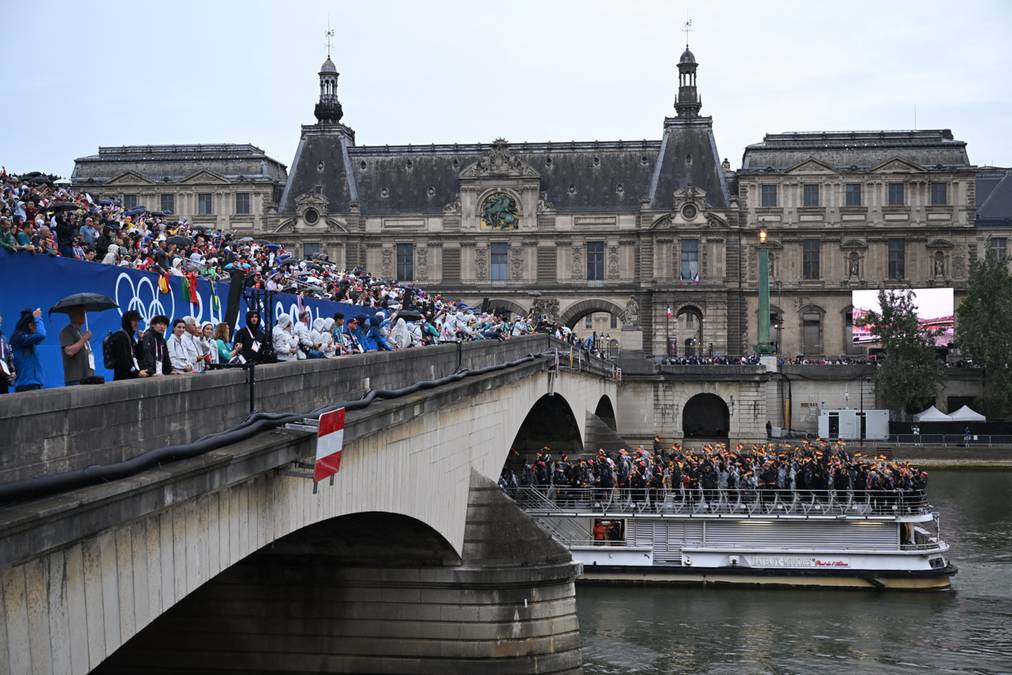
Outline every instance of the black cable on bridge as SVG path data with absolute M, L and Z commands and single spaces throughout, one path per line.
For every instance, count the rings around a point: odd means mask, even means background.
M 330 404 L 303 414 L 254 412 L 232 427 L 188 443 L 147 450 L 132 458 L 121 462 L 92 466 L 82 469 L 0 484 L 0 504 L 58 494 L 97 484 L 126 478 L 160 465 L 199 456 L 216 449 L 245 440 L 261 432 L 304 419 L 318 419 L 321 414 L 344 407 L 348 411 L 362 410 L 377 400 L 394 399 L 468 378 L 478 376 L 528 363 L 555 354 L 553 350 L 478 369 L 460 369 L 442 378 L 420 381 L 402 388 L 370 390 L 360 399 Z

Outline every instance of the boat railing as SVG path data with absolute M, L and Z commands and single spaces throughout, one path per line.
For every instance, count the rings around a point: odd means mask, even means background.
M 746 516 L 894 516 L 930 513 L 925 492 L 914 490 L 850 490 L 766 489 L 747 488 L 727 489 L 675 488 L 671 489 L 636 488 L 579 488 L 552 485 L 541 487 L 529 486 L 504 489 L 526 511 L 545 514 L 573 513 L 630 514 L 644 513 L 682 515 L 698 515 L 719 514 Z

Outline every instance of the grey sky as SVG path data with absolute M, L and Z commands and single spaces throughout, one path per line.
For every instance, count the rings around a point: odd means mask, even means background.
M 0 162 L 16 172 L 38 169 L 69 175 L 76 156 L 94 153 L 99 145 L 250 141 L 290 165 L 303 123 L 311 123 L 328 14 L 336 33 L 333 58 L 341 74 L 339 93 L 347 124 L 356 130 L 358 144 L 492 141 L 500 135 L 514 142 L 659 138 L 664 116 L 673 114 L 677 59 L 684 47 L 683 25 L 689 5 L 694 26 L 689 41 L 698 61 L 703 114 L 713 115 L 719 152 L 738 168 L 745 144 L 761 141 L 764 133 L 797 130 L 884 129 L 913 128 L 916 105 L 918 128 L 951 128 L 976 164 L 1012 165 L 1012 1 L 749 2 L 598 2 L 594 1 L 426 2 L 375 0 L 364 2 L 139 1 L 2 3 L 7 17 L 17 15 L 18 27 L 5 31 L 0 50 L 5 66 L 0 82 L 6 95 Z

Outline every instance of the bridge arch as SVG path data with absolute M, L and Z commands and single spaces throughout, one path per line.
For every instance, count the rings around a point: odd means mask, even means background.
M 613 431 L 617 430 L 617 425 L 614 407 L 611 400 L 607 394 L 601 396 L 593 413 L 600 419 L 608 425 Z
M 682 425 L 684 438 L 728 438 L 730 429 L 730 414 L 728 406 L 720 396 L 710 393 L 701 393 L 693 396 L 684 405 L 682 413 Z
M 582 301 L 576 303 L 564 311 L 560 318 L 560 323 L 565 326 L 573 328 L 579 320 L 590 314 L 598 312 L 606 312 L 616 317 L 620 321 L 624 323 L 626 319 L 624 310 L 614 303 L 607 300 L 594 298 Z
M 512 448 L 523 457 L 535 456 L 539 450 L 547 446 L 555 452 L 566 452 L 570 454 L 576 454 L 583 451 L 583 442 L 578 420 L 568 401 L 558 393 L 542 395 L 529 410 L 519 428 L 513 441 Z

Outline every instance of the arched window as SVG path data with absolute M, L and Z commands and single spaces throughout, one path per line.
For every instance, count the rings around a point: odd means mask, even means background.
M 675 318 L 675 331 L 683 346 L 683 356 L 699 356 L 704 353 L 702 312 L 694 306 L 687 306 L 680 309 Z
M 801 351 L 803 355 L 821 355 L 823 351 L 823 324 L 824 310 L 811 304 L 802 308 L 800 312 L 801 332 Z

